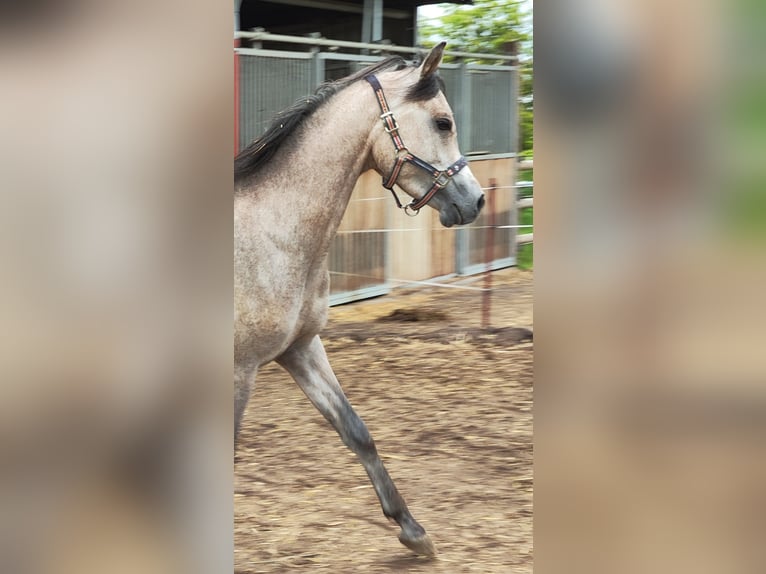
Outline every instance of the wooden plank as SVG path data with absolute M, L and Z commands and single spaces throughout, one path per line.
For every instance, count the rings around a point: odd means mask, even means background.
M 424 208 L 417 217 L 409 217 L 391 201 L 388 205 L 390 227 L 391 231 L 388 235 L 389 255 L 389 267 L 392 279 L 401 280 L 421 280 L 430 278 L 431 244 L 431 218 L 428 212 L 431 208 Z
M 440 222 L 438 212 L 430 210 L 431 256 L 431 266 L 428 278 L 445 276 L 455 272 L 455 232 L 454 228 L 448 229 L 443 227 Z
M 516 204 L 518 209 L 522 209 L 526 208 L 533 207 L 533 199 L 534 198 L 530 197 L 528 198 L 524 198 L 517 200 L 517 204 Z
M 494 219 L 497 226 L 510 225 L 515 202 L 516 191 L 514 186 L 516 161 L 512 158 L 490 160 L 482 160 L 471 162 L 471 169 L 483 188 L 489 187 L 490 179 L 494 179 L 496 183 L 495 191 L 485 190 L 485 194 L 494 194 Z M 486 255 L 485 244 L 488 239 L 486 227 L 489 223 L 489 213 L 486 206 L 484 211 L 474 225 L 474 230 L 469 225 L 468 264 L 473 265 L 483 263 Z M 496 259 L 503 259 L 511 256 L 511 235 L 513 231 L 508 228 L 495 229 L 492 240 L 494 244 L 493 252 Z M 488 207 L 491 202 L 487 201 Z
M 528 233 L 524 234 L 519 234 L 516 236 L 516 240 L 518 244 L 522 244 L 533 243 L 533 233 Z

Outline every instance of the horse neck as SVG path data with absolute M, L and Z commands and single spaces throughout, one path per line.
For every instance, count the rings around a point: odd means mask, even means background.
M 259 185 L 258 194 L 268 196 L 274 208 L 280 213 L 281 227 L 287 234 L 291 230 L 304 241 L 296 246 L 313 255 L 326 253 L 342 219 L 355 184 L 362 171 L 370 167 L 371 130 L 377 117 L 374 96 L 371 90 L 365 90 L 366 82 L 353 84 L 334 95 L 309 117 L 274 158 L 268 185 Z

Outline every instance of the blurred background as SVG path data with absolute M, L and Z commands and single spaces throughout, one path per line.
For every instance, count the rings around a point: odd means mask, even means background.
M 646 2 L 583 0 L 550 2 L 535 7 L 533 59 L 526 36 L 508 38 L 520 63 L 514 84 L 519 138 L 499 150 L 463 142 L 463 150 L 517 155 L 534 161 L 535 385 L 535 562 L 539 572 L 762 572 L 764 568 L 764 406 L 764 243 L 766 232 L 764 97 L 764 8 L 760 2 Z M 198 2 L 103 2 L 5 3 L 0 24 L 0 190 L 0 302 L 2 345 L 0 416 L 0 572 L 232 571 L 231 308 L 231 163 L 235 133 L 231 32 L 251 29 L 233 22 L 230 6 Z M 508 227 L 508 255 L 519 265 L 532 263 L 513 237 L 532 230 Z M 430 28 L 452 12 L 446 7 L 422 16 L 420 43 L 430 42 Z M 506 225 L 531 225 L 509 202 Z M 515 166 L 507 186 L 533 179 Z M 504 33 L 488 24 L 484 36 L 495 39 Z M 444 265 L 461 262 L 449 251 Z M 476 59 L 464 66 L 495 65 Z
M 232 125 L 231 12 L 206 9 L 203 2 L 99 2 L 73 0 L 62 2 L 3 3 L 0 19 L 0 198 L 0 335 L 2 339 L 0 377 L 0 572 L 185 572 L 231 571 L 232 462 L 231 363 L 231 155 Z
M 757 3 L 689 2 L 551 2 L 535 7 L 535 203 L 536 342 L 535 449 L 536 461 L 535 540 L 536 570 L 578 572 L 756 572 L 764 570 L 764 480 L 766 473 L 762 448 L 766 437 L 766 362 L 764 358 L 764 244 L 765 234 L 763 7 Z

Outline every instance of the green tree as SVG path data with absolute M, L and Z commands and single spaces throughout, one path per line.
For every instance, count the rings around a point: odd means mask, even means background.
M 459 5 L 451 4 L 443 5 L 444 13 L 437 19 L 421 19 L 418 28 L 418 35 L 424 45 L 430 45 L 444 39 L 448 41 L 448 49 L 452 50 L 479 53 L 505 53 L 509 45 L 515 42 L 519 42 L 521 53 L 531 57 L 531 22 L 526 8 L 530 2 L 499 0 L 475 0 L 473 5 Z
M 474 0 L 473 5 L 444 4 L 442 15 L 436 18 L 421 18 L 418 24 L 418 35 L 423 46 L 429 47 L 442 40 L 448 41 L 448 50 L 476 53 L 505 54 L 511 49 L 516 49 L 519 56 L 520 85 L 519 90 L 520 101 L 519 120 L 519 148 L 522 155 L 531 155 L 533 146 L 533 82 L 531 14 L 528 9 L 532 3 L 522 0 Z M 498 64 L 497 60 L 475 58 L 475 62 L 486 64 Z M 445 57 L 447 63 L 455 58 Z

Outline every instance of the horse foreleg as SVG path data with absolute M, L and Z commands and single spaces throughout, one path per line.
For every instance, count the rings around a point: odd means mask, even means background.
M 435 554 L 435 549 L 428 534 L 413 517 L 380 459 L 374 442 L 365 424 L 352 407 L 342 390 L 330 365 L 320 338 L 316 336 L 311 339 L 297 342 L 277 360 L 291 375 L 313 404 L 333 426 L 344 442 L 360 459 L 377 493 L 384 515 L 397 522 L 401 529 L 399 540 L 416 553 L 430 556 Z

